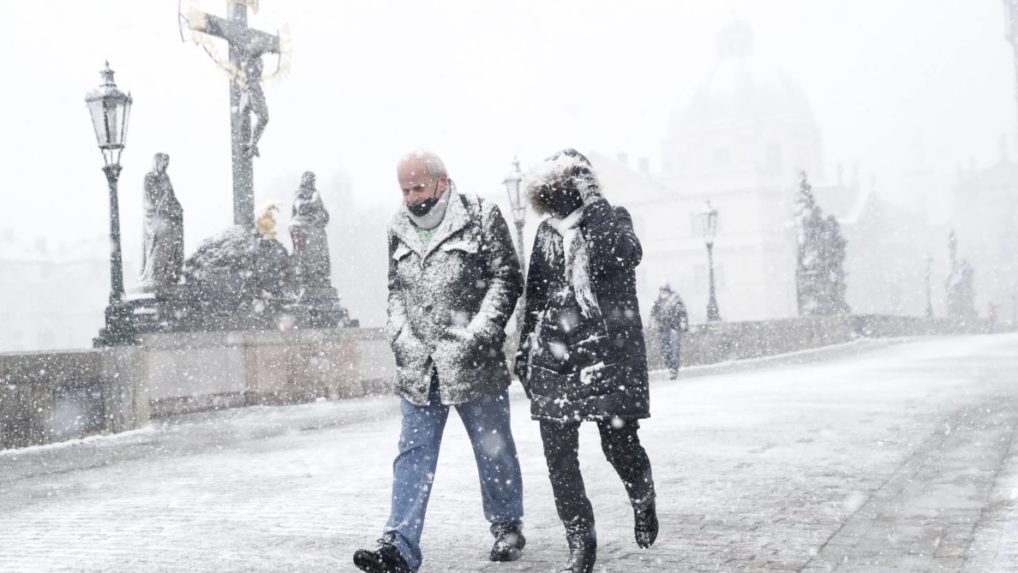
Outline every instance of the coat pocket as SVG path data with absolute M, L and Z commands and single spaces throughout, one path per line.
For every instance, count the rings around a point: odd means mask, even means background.
M 528 384 L 533 394 L 554 398 L 564 398 L 568 400 L 576 400 L 598 396 L 605 396 L 624 389 L 629 371 L 629 366 L 624 361 L 609 364 L 599 363 L 585 368 L 577 372 L 561 373 L 535 365 L 529 372 Z
M 548 398 L 554 398 L 560 396 L 564 396 L 567 388 L 571 385 L 570 374 L 561 373 L 535 365 L 530 368 L 528 375 L 528 385 L 532 394 Z
M 457 310 L 466 311 L 471 317 L 476 312 L 478 303 L 484 295 L 490 283 L 487 274 L 485 262 L 485 255 L 482 251 L 480 243 L 472 236 L 453 238 L 443 243 L 438 249 L 441 255 L 433 259 L 443 265 L 446 276 L 453 277 L 457 290 Z
M 399 261 L 405 257 L 413 252 L 413 250 L 402 242 L 400 242 L 393 252 L 392 257 L 394 261 Z
M 584 368 L 578 373 L 578 381 L 577 394 L 583 396 L 607 395 L 619 390 L 623 390 L 628 378 L 629 368 L 627 362 L 616 362 L 608 364 L 601 362 Z
M 458 239 L 445 242 L 441 245 L 440 250 L 448 252 L 460 251 L 469 254 L 475 254 L 479 252 L 480 248 L 478 243 L 474 241 L 465 239 Z

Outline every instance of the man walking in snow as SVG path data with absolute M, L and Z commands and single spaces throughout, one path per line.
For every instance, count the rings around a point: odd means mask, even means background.
M 660 353 L 670 372 L 670 379 L 676 379 L 680 365 L 680 334 L 688 331 L 688 315 L 683 300 L 677 292 L 673 292 L 669 284 L 665 283 L 660 289 L 658 300 L 654 303 L 651 313 L 652 324 L 657 327 L 658 333 Z
M 376 549 L 356 551 L 353 562 L 361 570 L 374 573 L 402 573 L 416 571 L 422 563 L 420 541 L 443 432 L 450 406 L 455 406 L 470 438 L 478 467 L 484 513 L 495 541 L 489 557 L 494 561 L 512 561 L 520 557 L 524 545 L 521 471 L 510 427 L 510 406 L 507 391 L 510 381 L 504 350 L 505 326 L 523 289 L 523 279 L 508 227 L 498 207 L 475 196 L 458 193 L 439 156 L 429 152 L 414 152 L 400 159 L 397 174 L 404 201 L 388 227 L 389 276 L 388 317 L 387 331 L 397 365 L 395 392 L 401 399 L 402 425 L 394 473 L 390 515 Z

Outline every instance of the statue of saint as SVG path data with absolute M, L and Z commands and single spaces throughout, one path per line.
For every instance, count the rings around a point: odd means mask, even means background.
M 183 222 L 183 210 L 174 193 L 167 171 L 170 157 L 164 153 L 156 153 L 153 170 L 146 174 L 144 181 L 144 230 L 143 263 L 140 279 L 142 290 L 150 292 L 160 287 L 177 285 L 180 281 L 184 259 Z
M 325 229 L 329 219 L 329 215 L 315 186 L 315 174 L 309 171 L 304 173 L 293 203 L 291 222 L 289 226 L 293 245 L 293 254 L 298 284 L 306 290 L 330 288 L 330 261 L 327 238 Z

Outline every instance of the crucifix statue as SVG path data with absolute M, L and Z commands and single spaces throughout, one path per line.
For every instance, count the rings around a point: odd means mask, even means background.
M 266 54 L 280 54 L 280 37 L 247 27 L 247 9 L 250 4 L 257 12 L 257 0 L 228 0 L 228 14 L 225 19 L 196 10 L 189 14 L 187 18 L 189 28 L 193 31 L 226 40 L 229 46 L 229 64 L 220 62 L 230 75 L 230 93 L 234 210 L 234 223 L 240 225 L 254 225 L 253 158 L 259 155 L 257 145 L 269 119 L 268 110 L 261 84 L 263 72 L 262 56 Z M 252 114 L 257 120 L 252 130 Z

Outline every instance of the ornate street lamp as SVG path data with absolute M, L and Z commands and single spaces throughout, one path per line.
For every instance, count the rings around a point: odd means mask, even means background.
M 708 255 L 709 283 L 709 299 L 707 307 L 707 322 L 718 322 L 721 320 L 716 298 L 715 277 L 714 272 L 713 251 L 714 241 L 717 233 L 718 217 L 718 211 L 712 205 L 710 201 L 707 201 L 704 209 L 700 214 L 701 227 Z
M 114 74 L 107 61 L 105 69 L 100 72 L 103 82 L 99 87 L 89 93 L 85 99 L 90 113 L 98 144 L 104 160 L 103 170 L 108 181 L 110 209 L 110 230 L 111 252 L 110 256 L 111 278 L 111 291 L 105 315 L 106 325 L 94 343 L 98 346 L 128 344 L 134 342 L 134 334 L 130 319 L 130 312 L 124 303 L 124 294 L 117 184 L 121 170 L 120 156 L 124 148 L 130 109 L 132 102 L 131 96 L 120 91 L 114 83 Z
M 503 182 L 508 196 L 517 233 L 517 252 L 522 273 L 525 278 L 527 271 L 524 249 L 524 228 L 526 217 L 526 206 L 522 191 L 522 185 L 523 177 L 520 168 L 518 158 L 514 158 L 512 171 L 504 178 Z M 523 330 L 523 299 L 518 302 L 516 309 L 516 327 L 518 333 Z
M 524 243 L 524 228 L 526 217 L 526 206 L 524 198 L 521 194 L 523 177 L 520 168 L 518 159 L 514 158 L 513 165 L 513 169 L 503 180 L 511 206 L 512 215 L 517 231 L 517 248 L 521 267 L 525 275 L 527 269 L 525 264 Z

